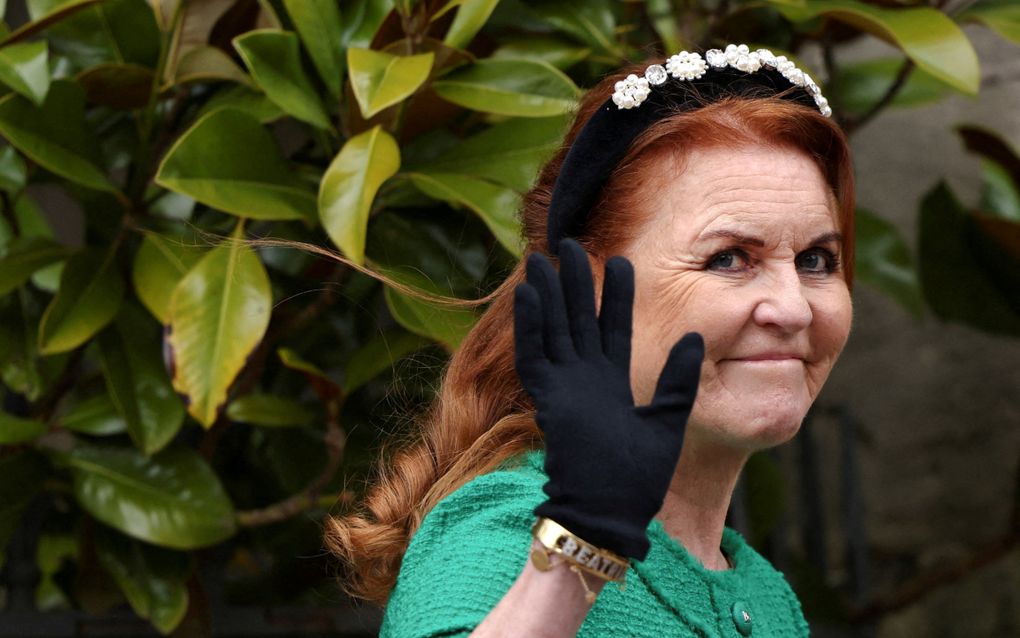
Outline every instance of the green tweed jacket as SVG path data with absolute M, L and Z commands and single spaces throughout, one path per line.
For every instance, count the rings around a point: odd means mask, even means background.
M 537 450 L 512 458 L 495 471 L 475 478 L 441 501 L 426 517 L 411 541 L 384 616 L 380 638 L 419 638 L 468 635 L 498 602 L 520 574 L 529 553 L 534 507 L 547 498 L 541 488 L 548 479 L 543 470 L 544 451 Z M 801 638 L 810 635 L 799 602 L 782 575 L 744 541 L 737 531 L 725 528 L 721 548 L 735 567 L 725 571 L 708 571 L 666 532 L 657 518 L 647 527 L 651 546 L 645 561 L 633 561 L 623 588 L 612 582 L 604 587 L 577 635 L 582 638 L 608 637 Z

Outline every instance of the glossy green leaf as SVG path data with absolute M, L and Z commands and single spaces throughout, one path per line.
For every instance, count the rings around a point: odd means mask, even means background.
M 0 566 L 4 565 L 7 545 L 20 523 L 25 510 L 39 492 L 48 473 L 46 464 L 41 456 L 31 451 L 9 453 L 0 458 L 0 476 L 5 477 L 0 483 Z
M 839 104 L 843 111 L 850 114 L 864 113 L 880 100 L 894 81 L 904 61 L 897 58 L 885 58 L 841 66 L 837 79 L 825 87 L 824 92 L 832 103 Z M 890 105 L 897 107 L 911 107 L 934 103 L 948 96 L 951 90 L 946 84 L 920 69 L 915 69 L 897 93 Z
M 450 351 L 455 350 L 477 320 L 477 316 L 472 310 L 447 307 L 429 303 L 413 297 L 405 295 L 387 287 L 384 294 L 390 312 L 399 323 L 411 332 L 433 339 L 441 343 Z
M 296 118 L 322 129 L 330 128 L 329 118 L 320 101 L 317 93 L 305 74 L 301 63 L 298 37 L 294 33 L 265 29 L 249 32 L 234 39 L 235 49 L 239 52 L 253 77 L 269 98 L 289 114 Z
M 147 316 L 138 308 L 127 304 L 121 311 L 115 323 L 100 333 L 97 340 L 108 393 L 118 412 L 126 422 L 129 435 L 137 448 L 148 456 L 169 444 L 184 423 L 184 408 L 181 401 L 175 394 L 163 363 L 160 345 L 160 332 L 155 325 L 148 325 Z
M 1020 187 L 1020 155 L 1014 147 L 995 131 L 971 124 L 961 124 L 956 127 L 956 132 L 961 138 L 967 150 L 984 159 L 995 163 L 1008 173 L 1013 184 Z
M 203 46 L 209 43 L 211 33 L 218 22 L 230 8 L 236 4 L 236 0 L 149 0 L 158 4 L 154 13 L 158 16 L 157 22 L 162 30 L 169 31 L 173 23 L 173 14 L 180 3 L 180 16 L 173 34 L 162 81 L 166 83 L 176 76 L 176 68 L 179 61 L 193 48 Z
M 387 370 L 390 370 L 399 359 L 419 349 L 429 342 L 421 336 L 401 330 L 391 330 L 374 337 L 357 350 L 349 359 L 346 368 L 344 387 L 345 392 L 350 393 Z
M 519 192 L 524 192 L 530 189 L 536 178 L 539 169 L 559 147 L 566 129 L 567 121 L 561 117 L 547 118 L 523 118 L 509 120 L 496 125 L 455 145 L 448 151 L 428 160 L 425 172 L 456 173 L 478 177 L 508 186 Z M 409 170 L 414 171 L 418 166 L 408 166 Z
M 54 53 L 61 53 L 67 58 L 66 63 L 78 70 L 101 64 L 136 64 L 150 69 L 155 67 L 160 53 L 160 35 L 153 11 L 145 3 L 138 0 L 106 0 L 69 16 L 48 28 L 46 36 Z
M 10 193 L 19 191 L 25 186 L 27 177 L 26 167 L 24 162 L 13 146 L 5 145 L 0 150 L 0 189 Z
M 500 0 L 451 0 L 442 11 L 446 11 L 453 6 L 457 7 L 457 12 L 452 23 L 444 37 L 444 43 L 451 47 L 463 49 L 468 45 L 484 25 Z
M 1020 191 L 1017 184 L 1013 181 L 1009 172 L 1000 165 L 989 160 L 982 160 L 982 192 L 980 209 L 994 216 L 1013 221 L 1020 221 Z
M 16 417 L 0 410 L 0 444 L 15 444 L 29 441 L 46 432 L 48 428 L 45 423 L 34 420 Z
M 29 401 L 36 401 L 45 390 L 46 380 L 37 359 L 36 336 L 39 316 L 34 307 L 27 303 L 30 298 L 25 295 L 8 295 L 0 298 L 0 380 L 9 390 L 25 396 Z
M 227 108 L 243 111 L 264 124 L 278 120 L 285 115 L 282 109 L 266 97 L 264 93 L 250 89 L 244 86 L 235 86 L 228 89 L 217 91 L 210 100 L 205 103 L 197 116 L 201 117 L 215 110 Z
M 1002 37 L 1016 44 L 1020 44 L 1020 5 L 1014 0 L 982 0 L 970 6 L 956 19 L 960 22 L 976 21 L 983 24 L 997 33 Z
M 386 17 L 394 7 L 390 0 L 353 0 L 345 4 L 342 25 L 342 43 L 348 47 L 364 48 L 369 47 L 375 35 Z
M 90 103 L 126 110 L 141 108 L 147 105 L 150 95 L 154 74 L 149 68 L 135 64 L 105 63 L 90 67 L 78 74 L 76 80 L 86 93 L 86 99 Z
M 0 260 L 0 295 L 5 294 L 26 282 L 32 274 L 49 265 L 66 259 L 70 253 L 69 249 L 48 239 L 37 237 L 16 238 L 11 244 L 5 254 Z
M 115 317 L 120 307 L 124 293 L 124 283 L 118 271 L 113 255 L 94 249 L 88 249 L 73 256 L 69 259 L 62 274 L 59 291 L 44 313 L 39 328 L 39 350 L 43 355 L 68 351 L 85 343 Z
M 30 101 L 14 93 L 0 99 L 0 134 L 25 155 L 54 173 L 85 187 L 112 192 L 117 190 L 105 175 L 99 153 L 99 145 L 85 121 L 85 103 L 83 90 L 71 81 L 59 80 L 52 83 L 43 106 L 37 107 Z
M 222 50 L 215 46 L 195 46 L 182 56 L 176 67 L 173 83 L 178 85 L 193 82 L 229 81 L 248 86 L 254 85 L 251 78 Z
M 62 569 L 65 562 L 74 561 L 78 555 L 78 546 L 76 538 L 72 534 L 60 533 L 43 533 L 36 540 L 36 564 L 40 577 L 35 590 L 35 607 L 41 611 L 49 611 L 57 609 L 65 609 L 70 607 L 70 602 L 61 587 L 57 584 L 56 579 L 58 572 Z
M 523 244 L 522 231 L 517 214 L 520 202 L 520 195 L 513 190 L 479 179 L 468 176 L 448 173 L 430 173 L 418 172 L 407 174 L 417 187 L 431 197 L 468 208 L 482 219 L 499 242 L 513 255 L 519 257 L 523 252 Z
M 132 280 L 138 298 L 153 315 L 162 323 L 168 323 L 171 297 L 177 284 L 200 259 L 204 251 L 182 236 L 169 236 L 156 233 L 147 233 L 136 254 L 132 272 Z
M 229 404 L 226 411 L 227 417 L 233 421 L 268 427 L 285 427 L 305 425 L 315 417 L 315 411 L 295 400 L 286 397 L 264 394 L 250 394 L 236 399 Z
M 73 404 L 59 417 L 58 422 L 61 427 L 76 432 L 97 436 L 104 436 L 121 433 L 127 430 L 127 424 L 117 411 L 110 397 L 106 394 L 100 394 Z
M 252 115 L 235 109 L 220 109 L 205 115 L 184 134 L 167 153 L 156 176 L 157 183 L 166 188 L 189 196 L 209 206 L 238 216 L 259 219 L 313 219 L 315 215 L 315 194 L 304 182 L 292 173 L 291 166 L 281 154 L 272 136 Z
M 14 44 L 0 48 L 0 81 L 18 93 L 31 100 L 37 105 L 43 105 L 50 83 L 50 77 L 48 65 L 48 49 L 45 41 L 33 41 Z
M 506 58 L 513 59 L 534 59 L 547 63 L 560 70 L 565 70 L 585 59 L 592 53 L 590 48 L 573 44 L 551 36 L 534 35 L 524 38 L 507 38 L 501 41 L 501 45 L 491 54 L 490 59 Z
M 341 394 L 339 385 L 325 372 L 315 365 L 301 357 L 297 352 L 287 348 L 277 348 L 277 354 L 281 362 L 285 367 L 299 372 L 308 380 L 309 384 L 323 403 L 328 403 L 334 400 Z
M 338 4 L 335 0 L 284 0 L 284 5 L 294 25 L 320 76 L 334 100 L 340 100 L 344 62 L 341 45 L 342 39 L 342 26 Z
M 10 44 L 27 38 L 53 25 L 77 12 L 97 4 L 104 0 L 67 0 L 55 2 L 48 0 L 41 2 L 34 2 L 30 0 L 27 3 L 31 20 L 6 36 L 0 43 L 0 46 L 6 46 Z
M 322 180 L 319 193 L 319 213 L 321 221 L 331 240 L 352 260 L 360 264 L 364 263 L 364 250 L 367 222 L 376 193 L 384 182 L 396 173 L 400 165 L 400 152 L 396 141 L 380 125 L 349 139 L 331 163 Z
M 74 494 L 79 504 L 95 518 L 135 538 L 165 547 L 180 549 L 192 549 L 213 545 L 230 537 L 235 531 L 234 509 L 216 474 L 195 451 L 185 448 L 170 448 L 150 458 L 131 448 L 103 447 L 78 444 L 66 458 L 74 479 Z
M 176 286 L 171 301 L 168 343 L 173 361 L 173 384 L 178 393 L 186 397 L 189 413 L 206 427 L 211 427 L 226 401 L 229 387 L 246 362 L 247 358 L 261 340 L 269 323 L 272 299 L 268 277 L 257 255 L 237 237 L 206 254 Z
M 599 52 L 617 58 L 624 58 L 623 48 L 616 41 L 616 22 L 613 12 L 613 4 L 608 0 L 590 0 L 580 3 L 567 0 L 537 2 L 532 8 L 544 20 L 558 29 Z
M 963 322 L 989 332 L 1020 336 L 1020 304 L 1014 288 L 1011 294 L 999 288 L 982 266 L 982 261 L 988 258 L 981 253 L 995 249 L 979 237 L 980 228 L 974 218 L 965 211 L 946 184 L 942 181 L 922 199 L 920 219 L 920 277 L 924 295 L 929 305 L 937 315 L 947 320 Z M 1013 264 L 1006 271 L 1020 272 L 1020 266 Z
M 488 59 L 458 68 L 432 83 L 433 88 L 439 96 L 448 101 L 473 110 L 510 116 L 533 117 L 546 117 L 568 113 L 575 107 L 578 89 L 568 77 L 551 65 L 537 60 Z
M 866 210 L 857 209 L 855 222 L 856 242 L 855 269 L 857 279 L 889 295 L 916 317 L 920 317 L 923 311 L 923 301 L 917 274 L 907 244 L 894 225 Z
M 366 49 L 350 48 L 347 53 L 347 62 L 352 86 L 362 115 L 367 119 L 386 108 L 398 103 L 414 93 L 428 78 L 435 55 L 430 52 L 417 55 L 404 56 Z
M 885 8 L 851 0 L 807 0 L 801 8 L 780 3 L 776 8 L 792 21 L 799 22 L 822 16 L 828 16 L 876 36 L 900 48 L 923 70 L 963 93 L 976 96 L 980 81 L 980 72 L 978 58 L 969 40 L 952 19 L 940 11 L 929 7 Z
M 113 578 L 138 616 L 151 622 L 155 628 L 164 634 L 168 634 L 178 626 L 187 611 L 189 600 L 187 581 L 191 573 L 191 561 L 187 554 L 150 545 L 126 538 L 109 529 L 99 527 L 96 536 L 96 548 L 100 563 Z

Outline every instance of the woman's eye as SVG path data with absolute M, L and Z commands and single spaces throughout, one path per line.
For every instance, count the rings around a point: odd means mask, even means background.
M 747 264 L 746 256 L 741 251 L 731 250 L 727 250 L 715 254 L 709 260 L 706 265 L 706 270 L 715 270 L 730 271 L 739 270 Z
M 804 252 L 797 256 L 796 262 L 798 270 L 811 273 L 833 273 L 838 267 L 838 257 L 829 250 L 821 248 L 816 248 Z

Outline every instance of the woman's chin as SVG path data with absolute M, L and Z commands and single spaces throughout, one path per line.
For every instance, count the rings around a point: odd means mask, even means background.
M 791 397 L 772 397 L 767 400 L 758 400 L 748 397 L 738 405 L 733 405 L 726 409 L 721 405 L 713 406 L 712 414 L 699 414 L 697 409 L 691 419 L 705 424 L 700 429 L 705 429 L 722 442 L 731 446 L 755 451 L 774 447 L 787 442 L 795 436 L 799 431 L 810 404 L 810 400 L 797 400 Z

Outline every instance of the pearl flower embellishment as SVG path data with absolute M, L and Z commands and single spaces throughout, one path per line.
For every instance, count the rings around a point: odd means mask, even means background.
M 811 77 L 784 56 L 777 56 L 767 49 L 750 50 L 746 44 L 728 44 L 724 50 L 714 49 L 706 50 L 704 58 L 696 52 L 682 51 L 668 59 L 664 67 L 657 64 L 649 66 L 642 77 L 632 74 L 623 80 L 616 83 L 612 99 L 619 109 L 629 109 L 639 107 L 647 98 L 652 87 L 663 84 L 671 76 L 676 79 L 685 80 L 699 79 L 711 68 L 721 69 L 728 66 L 751 74 L 766 66 L 775 69 L 794 85 L 804 88 L 813 98 L 823 116 L 830 117 L 832 113 L 827 100 Z

